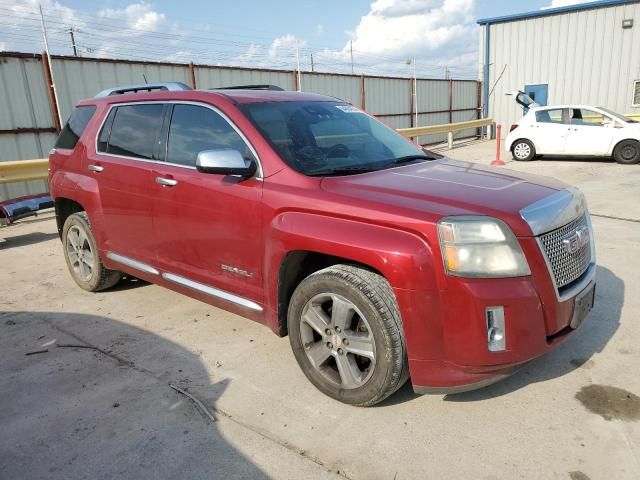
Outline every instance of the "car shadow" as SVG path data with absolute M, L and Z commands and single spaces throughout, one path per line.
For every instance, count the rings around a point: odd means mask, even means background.
M 607 344 L 619 328 L 621 312 L 625 297 L 625 283 L 607 268 L 598 266 L 596 280 L 597 284 L 594 308 L 577 331 L 553 351 L 526 364 L 514 374 L 506 379 L 490 386 L 475 391 L 445 396 L 444 401 L 460 402 L 480 401 L 508 394 L 535 383 L 556 379 L 580 368 L 591 369 L 595 364 L 592 358 L 596 353 L 603 352 Z
M 87 314 L 42 312 L 0 312 L 0 393 L 0 469 L 2 478 L 107 479 L 153 478 L 158 479 L 188 478 L 265 479 L 269 476 L 224 438 L 216 422 L 210 420 L 190 398 L 169 386 L 173 385 L 196 397 L 214 417 L 218 417 L 216 404 L 227 388 L 229 379 L 212 377 L 198 356 L 174 342 L 150 332 L 107 317 Z
M 58 233 L 52 233 L 34 232 L 26 234 L 3 237 L 2 234 L 2 230 L 0 230 L 0 250 L 4 250 L 17 247 L 21 247 L 44 242 L 58 237 Z
M 557 156 L 543 155 L 545 156 L 538 157 L 534 160 L 543 161 L 555 161 L 578 162 L 587 162 L 610 163 L 617 163 L 612 157 L 588 156 L 565 156 L 555 155 Z

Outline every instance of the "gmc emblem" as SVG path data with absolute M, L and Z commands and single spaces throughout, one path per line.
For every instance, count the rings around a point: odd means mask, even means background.
M 565 248 L 568 253 L 573 254 L 580 250 L 584 246 L 589 243 L 589 230 L 587 226 L 583 225 L 570 234 L 563 238 L 563 243 Z

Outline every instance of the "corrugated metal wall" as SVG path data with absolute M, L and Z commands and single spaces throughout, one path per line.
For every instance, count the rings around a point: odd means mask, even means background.
M 613 6 L 494 24 L 490 25 L 490 62 L 488 86 L 495 89 L 489 100 L 489 115 L 504 126 L 508 126 L 522 117 L 522 109 L 504 92 L 523 89 L 528 84 L 549 84 L 548 104 L 583 104 L 606 107 L 624 114 L 640 112 L 640 108 L 632 108 L 633 82 L 640 79 L 640 3 Z M 480 27 L 480 58 L 484 60 L 484 34 L 486 27 Z M 634 19 L 633 29 L 622 29 L 622 19 Z M 504 75 L 495 83 L 503 69 Z
M 39 58 L 28 59 L 0 57 L 0 112 L 0 131 L 23 129 L 33 131 L 17 134 L 0 134 L 0 161 L 8 160 L 40 158 L 45 157 L 55 140 L 56 136 L 44 79 L 42 66 Z M 48 189 L 45 181 L 39 180 L 30 182 L 0 185 L 0 200 L 26 195 L 41 193 Z
M 364 99 L 364 108 L 395 129 L 414 126 L 414 112 L 418 107 L 418 125 L 429 125 L 478 118 L 477 81 L 420 79 L 417 84 L 417 106 L 413 105 L 412 79 L 395 78 L 303 72 L 301 76 L 302 90 L 333 96 L 361 107 Z M 0 101 L 4 107 L 0 116 L 0 160 L 21 160 L 45 157 L 57 138 L 41 55 L 0 53 Z M 191 73 L 189 64 L 177 64 L 52 56 L 52 71 L 58 94 L 58 104 L 63 122 L 67 119 L 76 103 L 104 89 L 119 85 L 149 82 L 176 81 L 191 84 Z M 288 71 L 196 65 L 192 67 L 197 88 L 208 88 L 247 84 L 273 84 L 288 90 L 295 90 L 298 85 L 296 72 Z M 0 200 L 47 191 L 46 181 L 38 181 L 19 184 L 0 185 Z M 445 140 L 446 136 L 421 137 L 422 143 L 432 143 Z M 464 136 L 476 135 L 476 131 L 463 132 Z

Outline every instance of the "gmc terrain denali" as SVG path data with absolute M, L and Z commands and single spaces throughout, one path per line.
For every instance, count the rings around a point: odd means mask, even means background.
M 265 88 L 194 90 L 180 83 L 124 87 L 108 90 L 77 105 L 50 155 L 50 184 L 67 265 L 77 285 L 92 292 L 115 286 L 124 273 L 153 282 L 265 324 L 280 336 L 288 335 L 296 359 L 305 375 L 320 391 L 343 402 L 363 406 L 376 404 L 397 390 L 409 377 L 416 392 L 458 392 L 487 385 L 513 372 L 520 365 L 553 349 L 578 327 L 593 305 L 596 268 L 591 223 L 582 193 L 555 180 L 436 157 L 352 105 L 330 97 Z

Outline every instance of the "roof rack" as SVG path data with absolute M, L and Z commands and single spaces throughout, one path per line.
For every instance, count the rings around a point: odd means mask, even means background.
M 234 86 L 220 87 L 210 88 L 210 90 L 228 90 L 239 89 L 262 90 L 285 91 L 280 87 L 275 85 L 265 84 L 257 84 L 255 85 L 242 85 Z
M 105 97 L 115 95 L 128 93 L 145 92 L 150 92 L 155 90 L 174 91 L 180 91 L 191 90 L 191 87 L 181 82 L 165 82 L 163 83 L 153 83 L 121 86 L 104 90 L 98 93 L 95 98 Z

